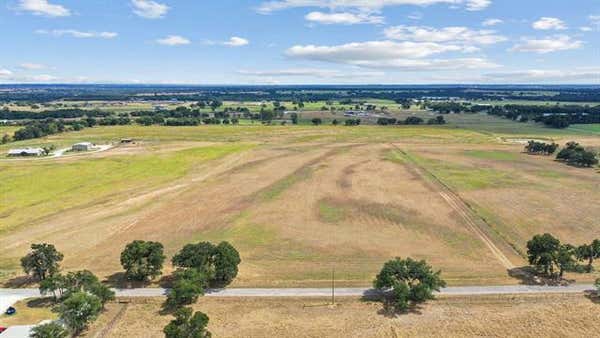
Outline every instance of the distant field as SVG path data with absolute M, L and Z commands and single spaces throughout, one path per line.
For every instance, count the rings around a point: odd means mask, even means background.
M 265 126 L 259 125 L 183 127 L 135 126 L 98 127 L 0 146 L 2 153 L 10 147 L 49 144 L 66 147 L 79 140 L 106 144 L 127 137 L 137 139 L 134 145 L 116 147 L 106 152 L 54 159 L 0 160 L 0 225 L 0 281 L 20 275 L 18 261 L 32 242 L 50 241 L 65 253 L 64 269 L 89 269 L 108 279 L 120 272 L 119 255 L 125 243 L 135 239 L 160 240 L 170 257 L 186 243 L 204 240 L 232 242 L 240 251 L 243 261 L 235 286 L 328 286 L 334 267 L 339 285 L 369 285 L 382 263 L 395 256 L 422 258 L 441 269 L 451 285 L 519 283 L 506 274 L 507 267 L 487 246 L 462 215 L 465 211 L 445 199 L 443 188 L 428 175 L 432 174 L 464 198 L 488 225 L 482 225 L 513 266 L 525 265 L 525 260 L 510 248 L 523 251 L 524 243 L 535 232 L 550 231 L 577 244 L 599 234 L 593 224 L 600 211 L 597 207 L 599 176 L 594 170 L 572 168 L 548 158 L 522 154 L 522 145 L 506 143 L 502 138 L 551 138 L 563 143 L 569 140 L 600 144 L 590 131 L 561 131 L 488 117 L 456 115 L 471 127 L 445 126 Z M 572 213 L 567 206 L 579 205 L 587 211 L 586 215 Z M 503 133 L 507 127 L 515 127 L 515 132 Z M 478 132 L 476 120 L 486 129 Z M 527 213 L 536 209 L 535 218 Z
M 0 126 L 0 138 L 4 136 L 6 134 L 12 137 L 15 131 L 19 129 L 21 127 L 9 126 Z
M 469 297 L 442 297 L 421 307 L 415 312 L 391 318 L 380 313 L 381 303 L 362 301 L 352 298 L 338 298 L 336 307 L 327 306 L 328 299 L 275 299 L 202 298 L 193 308 L 202 311 L 210 317 L 208 328 L 214 336 L 241 337 L 389 337 L 533 337 L 594 337 L 600 328 L 597 318 L 600 314 L 598 304 L 582 295 L 556 295 L 479 296 Z M 162 329 L 173 317 L 159 314 L 161 303 L 158 299 L 132 299 L 130 304 L 109 303 L 106 311 L 83 336 L 94 337 L 101 332 L 107 333 L 104 337 L 163 337 Z M 124 316 L 116 318 L 117 313 L 126 305 Z
M 495 101 L 491 100 L 484 100 L 482 101 L 474 100 L 471 102 L 476 103 L 495 105 L 506 105 L 510 104 L 515 105 L 554 105 L 558 104 L 565 105 L 587 105 L 591 106 L 600 105 L 600 102 L 580 102 L 558 101 L 549 101 L 529 100 L 526 99 L 522 100 L 501 100 Z

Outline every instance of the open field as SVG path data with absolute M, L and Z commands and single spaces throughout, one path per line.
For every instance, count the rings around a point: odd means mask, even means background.
M 336 307 L 326 306 L 328 299 L 303 299 L 203 298 L 193 308 L 203 311 L 210 317 L 208 328 L 216 337 L 393 337 L 470 337 L 474 336 L 497 337 L 587 337 L 595 336 L 600 328 L 597 318 L 600 314 L 600 307 L 583 295 L 559 295 L 523 295 L 456 297 L 441 297 L 408 314 L 392 318 L 381 313 L 381 304 L 352 298 L 338 298 Z M 105 337 L 163 337 L 162 328 L 171 320 L 172 316 L 159 314 L 161 303 L 158 299 L 123 299 L 126 303 L 112 303 L 107 305 L 107 310 L 90 328 L 84 337 L 97 337 L 100 333 Z
M 551 138 L 563 143 L 573 139 L 585 145 L 599 145 L 600 140 L 588 131 L 549 134 L 549 129 L 533 125 L 517 133 L 483 132 L 447 126 L 342 127 L 324 126 L 254 126 L 145 127 L 137 126 L 99 127 L 14 144 L 10 147 L 37 144 L 69 145 L 79 140 L 107 144 L 128 136 L 138 140 L 135 145 L 119 146 L 106 152 L 59 159 L 0 160 L 0 197 L 0 248 L 0 278 L 14 286 L 20 275 L 18 261 L 32 242 L 49 241 L 65 254 L 64 269 L 89 269 L 116 284 L 120 279 L 119 251 L 133 239 L 161 240 L 169 257 L 192 240 L 229 241 L 239 249 L 243 260 L 235 286 L 328 286 L 334 268 L 339 285 L 368 286 L 383 262 L 395 256 L 422 258 L 441 270 L 450 285 L 512 284 L 522 282 L 506 274 L 509 269 L 525 265 L 523 254 L 525 240 L 537 232 L 550 231 L 575 245 L 600 235 L 597 222 L 600 176 L 592 169 L 575 169 L 547 158 L 522 154 L 522 145 L 502 141 L 514 137 Z M 570 211 L 568 205 L 582 205 L 585 215 Z M 591 280 L 595 274 L 576 277 Z
M 31 325 L 36 324 L 44 320 L 53 320 L 57 318 L 57 314 L 51 310 L 54 303 L 50 298 L 32 298 L 30 299 L 26 299 L 18 302 L 13 305 L 17 310 L 17 314 L 10 316 L 3 314 L 0 315 L 0 326 L 7 327 L 17 325 Z

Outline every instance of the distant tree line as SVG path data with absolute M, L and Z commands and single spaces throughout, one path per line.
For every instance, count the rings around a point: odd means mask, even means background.
M 476 113 L 485 112 L 490 115 L 498 116 L 520 122 L 535 121 L 554 128 L 565 128 L 572 124 L 585 124 L 600 123 L 600 106 L 560 105 L 498 105 L 494 106 L 465 103 L 451 102 L 426 103 L 427 107 L 441 114 L 458 113 Z
M 125 101 L 132 100 L 167 101 L 171 100 L 203 102 L 207 104 L 225 101 L 292 101 L 296 103 L 339 100 L 346 102 L 373 99 L 381 99 L 392 100 L 402 104 L 402 100 L 430 98 L 458 98 L 466 100 L 496 100 L 500 99 L 514 100 L 592 102 L 600 102 L 600 90 L 596 87 L 572 86 L 551 86 L 542 89 L 538 86 L 490 86 L 455 85 L 451 86 L 437 85 L 417 85 L 413 86 L 393 85 L 345 85 L 335 86 L 319 85 L 297 86 L 192 86 L 174 86 L 160 85 L 152 86 L 106 85 L 0 85 L 0 92 L 0 101 L 39 103 L 75 98 L 81 101 Z
M 415 116 L 410 116 L 405 119 L 401 120 L 394 118 L 378 118 L 376 123 L 379 125 L 419 125 L 425 122 L 422 118 Z M 428 125 L 442 125 L 446 123 L 445 118 L 441 115 L 434 118 L 428 119 L 427 122 Z
M 4 109 L 0 111 L 0 119 L 9 120 L 41 120 L 50 118 L 55 119 L 69 119 L 87 117 L 105 117 L 111 115 L 110 112 L 95 110 L 69 109 L 45 110 L 37 112 L 27 111 L 16 111 Z

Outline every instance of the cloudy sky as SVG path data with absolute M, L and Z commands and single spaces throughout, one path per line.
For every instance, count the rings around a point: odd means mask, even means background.
M 600 84 L 600 0 L 244 0 L 0 0 L 0 7 L 0 83 L 172 83 L 195 84 L 336 84 L 527 83 L 585 83 Z

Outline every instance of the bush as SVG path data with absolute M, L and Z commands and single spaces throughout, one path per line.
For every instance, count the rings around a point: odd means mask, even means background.
M 96 319 L 102 307 L 100 299 L 96 296 L 83 292 L 77 292 L 70 295 L 63 303 L 58 306 L 57 311 L 59 314 L 61 319 L 67 327 L 71 329 L 76 335 L 86 328 L 89 323 L 95 319 Z
M 45 324 L 38 325 L 31 329 L 30 338 L 65 338 L 69 336 L 69 333 L 62 325 L 55 321 Z

